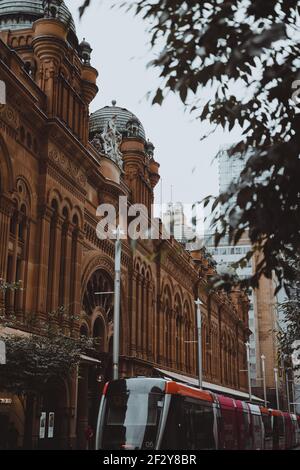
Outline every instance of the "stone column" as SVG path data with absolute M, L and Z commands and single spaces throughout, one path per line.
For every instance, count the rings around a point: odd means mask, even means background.
M 66 310 L 66 313 L 68 313 L 72 307 L 72 301 L 70 298 L 70 292 L 71 282 L 73 282 L 72 277 L 72 269 L 71 271 L 72 261 L 71 257 L 72 253 L 72 229 L 70 224 L 68 224 L 66 232 L 65 258 L 65 262 L 64 277 L 61 281 L 64 285 L 64 289 L 63 304 Z M 69 319 L 65 318 L 64 327 L 67 327 Z
M 185 339 L 185 335 L 183 319 L 181 316 L 180 321 L 180 369 L 183 370 L 184 370 L 184 348 L 185 342 L 184 344 Z
M 13 251 L 12 264 L 11 277 L 12 278 L 7 281 L 11 281 L 13 283 L 17 281 L 16 277 L 17 271 L 18 246 L 19 238 L 19 228 L 20 218 L 18 213 L 16 216 L 16 223 L 15 236 L 13 244 Z M 7 298 L 8 298 L 7 305 L 7 307 L 9 312 L 14 312 L 15 315 L 17 313 L 14 310 L 15 303 L 14 301 L 16 293 L 17 292 L 13 290 L 9 290 Z
M 175 340 L 177 332 L 176 331 L 176 315 L 174 311 L 172 311 L 172 317 L 171 315 L 172 320 L 172 324 L 171 331 L 172 331 L 171 338 L 171 367 L 177 368 L 176 367 L 176 340 Z
M 45 206 L 40 209 L 39 220 L 39 257 L 38 270 L 36 284 L 36 311 L 40 313 L 44 319 L 46 318 L 47 308 L 47 290 L 49 271 L 48 273 L 49 257 L 50 235 L 50 229 L 52 213 L 52 210 L 46 206 Z
M 142 309 L 142 285 L 140 277 L 140 275 L 137 280 L 137 289 L 138 293 L 137 300 L 137 355 L 141 357 L 142 347 L 142 333 L 141 329 L 142 321 L 141 323 Z
M 165 358 L 166 362 L 166 363 L 169 367 L 171 363 L 171 338 L 172 332 L 171 327 L 172 325 L 171 312 L 169 308 L 166 311 L 165 320 L 164 341 Z
M 147 338 L 148 340 L 147 332 L 148 328 L 147 324 L 148 320 L 148 284 L 144 278 L 142 289 L 143 294 L 142 309 L 142 351 L 143 359 L 147 359 Z
M 24 232 L 23 236 L 24 244 L 20 268 L 20 273 L 19 277 L 22 282 L 22 286 L 25 290 L 25 285 L 26 267 L 28 260 L 29 241 L 30 225 L 29 218 L 25 218 L 27 219 L 23 222 L 24 226 Z M 16 293 L 16 298 L 17 316 L 21 320 L 24 313 L 24 290 L 17 290 Z
M 133 272 L 132 277 L 132 289 L 131 310 L 131 345 L 130 352 L 131 350 L 131 355 L 135 356 L 136 354 L 136 319 L 137 297 L 137 276 L 135 272 Z
M 153 289 L 151 284 L 149 282 L 148 289 L 148 313 L 147 317 L 148 321 L 147 330 L 147 351 L 148 357 L 152 362 L 154 358 L 153 355 L 154 348 L 153 350 L 154 343 L 153 345 L 154 335 L 154 322 L 153 301 Z
M 12 215 L 13 208 L 13 204 L 11 200 L 2 195 L 0 198 L 0 248 L 1 246 L 0 255 L 0 278 L 6 279 L 7 266 L 8 245 L 9 241 L 10 219 Z
M 74 271 L 73 287 L 70 293 L 70 302 L 71 304 L 70 309 L 70 313 L 74 315 L 75 317 L 79 317 L 81 310 L 81 277 L 82 265 L 83 249 L 84 233 L 80 230 L 78 230 L 76 240 L 76 258 L 75 262 Z M 75 335 L 79 332 L 79 321 L 75 319 L 71 321 L 71 329 L 73 330 L 72 334 Z

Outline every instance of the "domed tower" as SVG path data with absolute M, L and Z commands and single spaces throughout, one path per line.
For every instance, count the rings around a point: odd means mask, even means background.
M 44 17 L 55 18 L 59 20 L 68 27 L 67 37 L 68 41 L 73 47 L 78 47 L 78 42 L 75 25 L 70 11 L 62 0 L 1 0 L 0 7 L 0 30 L 16 32 L 22 30 L 27 30 L 32 29 L 32 26 L 35 21 Z M 24 44 L 18 45 L 16 43 L 16 48 L 20 47 Z
M 116 101 L 113 101 L 111 106 L 106 106 L 91 114 L 90 119 L 90 142 L 101 142 L 102 148 L 100 150 L 102 154 L 109 154 L 105 145 L 105 139 L 107 128 L 111 126 L 110 122 L 116 127 L 116 131 L 120 138 L 119 146 L 122 160 L 119 164 L 121 165 L 124 172 L 124 179 L 131 191 L 131 202 L 144 204 L 148 209 L 148 213 L 150 213 L 150 207 L 154 200 L 153 190 L 159 179 L 159 164 L 154 161 L 154 145 L 146 141 L 146 136 L 144 128 L 140 120 L 131 112 L 125 108 L 120 107 L 116 105 Z
M 24 70 L 37 84 L 47 97 L 46 111 L 50 117 L 57 117 L 85 144 L 88 140 L 88 106 L 97 93 L 96 81 L 98 73 L 90 64 L 90 55 L 92 50 L 88 43 L 84 41 L 84 56 L 82 53 L 83 47 L 79 45 L 74 22 L 71 14 L 63 0 L 1 0 L 0 5 L 0 38 L 10 47 L 15 50 L 24 62 Z

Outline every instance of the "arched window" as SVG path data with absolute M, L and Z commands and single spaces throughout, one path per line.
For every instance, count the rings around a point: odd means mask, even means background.
M 26 208 L 24 204 L 21 206 L 20 213 L 20 218 L 18 228 L 18 234 L 19 240 L 24 242 L 25 229 L 26 221 Z
M 17 204 L 18 203 L 14 202 L 14 208 L 10 221 L 10 235 L 15 236 L 17 232 Z
M 113 293 L 109 293 L 114 291 L 113 279 L 103 270 L 100 269 L 94 272 L 94 273 L 88 282 L 85 292 L 83 300 L 83 309 L 87 315 L 91 315 L 97 307 L 98 307 L 104 311 L 108 322 L 112 321 L 113 317 Z
M 159 312 L 158 311 L 156 327 L 157 333 L 157 361 L 162 362 L 168 365 L 171 359 L 171 355 L 170 353 L 171 349 L 170 338 L 171 330 L 170 332 L 171 308 L 171 292 L 169 286 L 164 286 L 162 293 L 162 299 Z
M 88 316 L 92 318 L 96 316 L 93 326 L 92 335 L 95 338 L 99 338 L 99 345 L 100 351 L 108 351 L 111 337 L 112 339 L 113 332 L 113 306 L 114 294 L 113 296 L 114 284 L 112 278 L 107 272 L 101 269 L 98 269 L 93 273 L 88 282 L 85 291 L 83 299 L 83 309 Z M 122 343 L 122 328 L 120 342 Z
M 182 356 L 182 345 L 183 337 L 181 329 L 182 323 L 181 318 L 182 320 L 182 305 L 181 300 L 178 294 L 175 297 L 175 342 L 176 340 L 175 347 L 176 348 L 175 355 L 176 366 L 178 370 L 179 369 L 181 368 Z
M 28 263 L 28 252 L 30 228 L 29 226 L 30 208 L 30 192 L 26 182 L 20 177 L 17 181 L 18 199 L 14 203 L 14 208 L 13 213 L 10 219 L 10 227 L 8 251 L 6 278 L 8 282 L 15 283 L 21 281 L 23 289 L 26 290 L 26 283 Z M 6 307 L 8 312 L 14 312 L 15 316 L 21 315 L 25 307 L 24 302 L 24 295 L 22 289 L 17 289 L 6 294 Z

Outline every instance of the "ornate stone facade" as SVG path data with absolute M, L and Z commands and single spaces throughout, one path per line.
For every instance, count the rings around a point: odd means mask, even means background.
M 56 412 L 59 432 L 48 446 L 85 448 L 85 431 L 88 422 L 94 426 L 103 382 L 111 377 L 111 361 L 113 326 L 113 299 L 111 294 L 100 296 L 94 293 L 113 291 L 114 261 L 114 242 L 109 240 L 101 241 L 96 237 L 97 207 L 104 201 L 110 201 L 118 209 L 118 196 L 127 196 L 130 204 L 143 202 L 149 209 L 154 199 L 153 190 L 159 179 L 158 164 L 154 159 L 154 147 L 143 138 L 138 120 L 131 119 L 128 133 L 122 134 L 121 153 L 123 170 L 107 155 L 89 142 L 89 104 L 96 94 L 97 71 L 80 58 L 79 49 L 68 41 L 67 26 L 57 18 L 40 18 L 26 29 L 0 31 L 0 79 L 5 81 L 7 90 L 7 107 L 0 116 L 0 276 L 8 281 L 23 280 L 24 291 L 10 293 L 0 301 L 6 315 L 14 311 L 22 322 L 29 313 L 42 322 L 47 322 L 49 313 L 64 305 L 71 316 L 58 326 L 68 335 L 86 335 L 100 338 L 99 357 L 102 362 L 100 369 L 83 359 L 78 376 L 66 383 L 47 386 L 48 391 L 36 406 L 33 435 L 38 436 L 39 412 L 48 408 Z M 129 240 L 122 241 L 121 329 L 121 374 L 125 376 L 157 374 L 156 369 L 161 368 L 192 376 L 197 376 L 195 312 L 194 299 L 199 296 L 203 302 L 203 368 L 205 380 L 246 391 L 247 383 L 244 344 L 248 337 L 247 295 L 238 291 L 229 296 L 224 293 L 207 294 L 208 279 L 215 269 L 200 253 L 192 255 L 173 239 L 169 240 L 138 241 L 133 251 Z M 27 73 L 25 62 L 33 63 L 35 72 Z M 34 438 L 33 446 L 42 445 Z

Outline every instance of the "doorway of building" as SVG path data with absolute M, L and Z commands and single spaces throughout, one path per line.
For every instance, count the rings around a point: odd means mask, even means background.
M 68 449 L 69 426 L 69 422 L 66 387 L 64 383 L 54 379 L 48 382 L 41 404 L 40 415 L 38 448 L 45 450 L 59 450 Z

